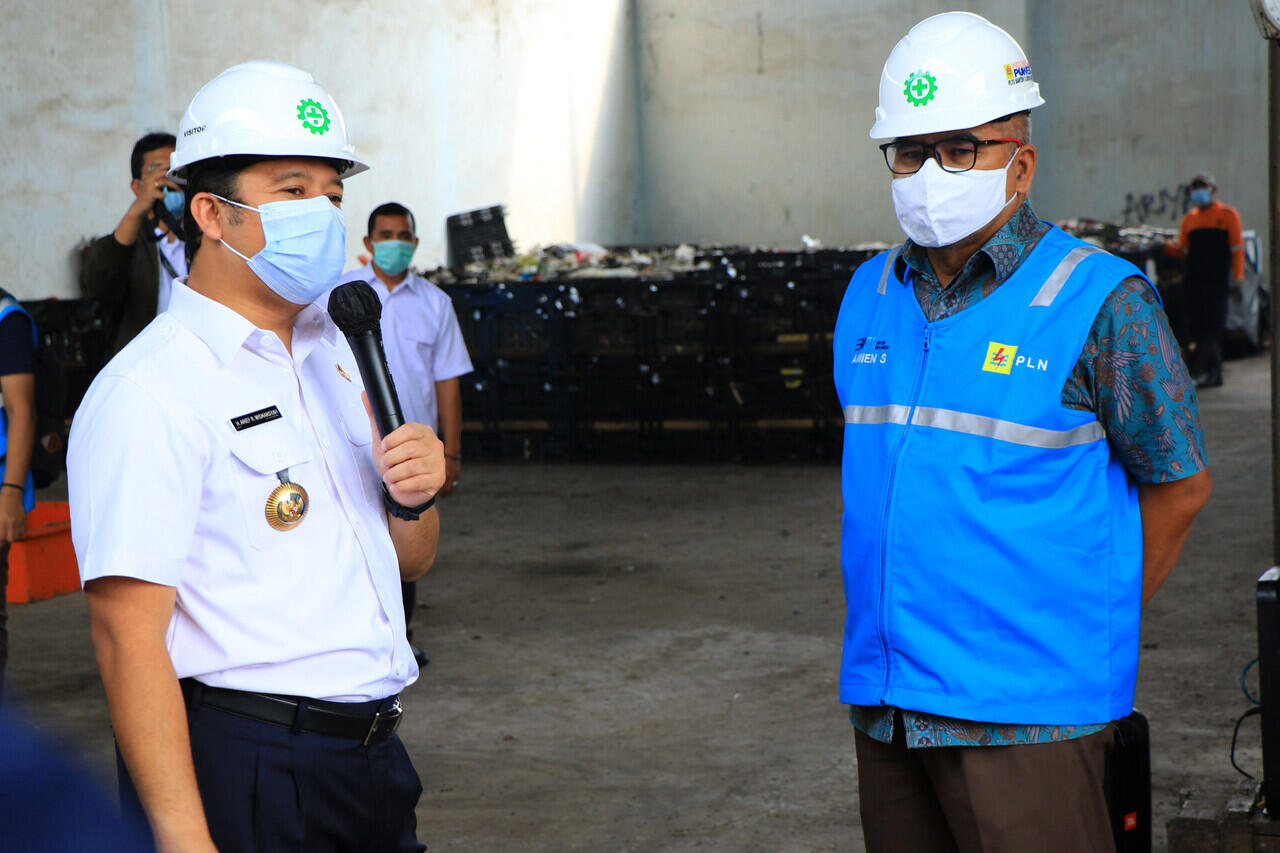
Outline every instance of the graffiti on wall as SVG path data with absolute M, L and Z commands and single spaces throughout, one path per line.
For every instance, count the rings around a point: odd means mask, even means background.
M 1123 213 L 1123 224 L 1128 225 L 1178 223 L 1191 206 L 1188 184 L 1180 184 L 1172 188 L 1163 188 L 1154 193 L 1139 194 L 1127 193 Z

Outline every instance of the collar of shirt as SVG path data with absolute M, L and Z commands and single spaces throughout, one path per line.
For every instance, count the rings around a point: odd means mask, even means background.
M 933 271 L 925 248 L 906 239 L 894 270 L 901 281 L 912 284 L 922 308 L 930 322 L 949 316 L 987 296 L 1011 276 L 1050 227 L 1048 223 L 1039 220 L 1028 202 L 1024 202 L 1010 219 L 969 259 L 956 277 L 945 288 L 941 285 Z
M 389 289 L 386 284 L 377 274 L 371 262 L 359 271 L 358 276 L 371 285 L 379 296 L 384 302 L 393 295 L 400 292 L 416 293 L 419 279 L 415 273 L 408 271 L 404 280 L 393 290 Z
M 187 286 L 185 277 L 174 280 L 168 311 L 174 318 L 206 344 L 222 364 L 228 364 L 242 346 L 265 356 L 270 349 L 284 353 L 283 345 L 274 333 L 259 329 L 247 319 L 227 306 L 198 293 Z M 302 363 L 321 339 L 332 345 L 339 340 L 338 330 L 325 311 L 315 304 L 304 306 L 296 317 L 293 328 L 292 355 L 294 363 Z
M 168 245 L 176 242 L 180 242 L 172 231 L 168 231 L 158 226 L 153 230 L 154 236 L 164 238 L 156 242 L 164 245 Z

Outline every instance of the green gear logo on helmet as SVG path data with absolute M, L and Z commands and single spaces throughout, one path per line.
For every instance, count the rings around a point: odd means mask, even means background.
M 310 99 L 303 99 L 297 107 L 297 115 L 303 126 L 313 134 L 324 134 L 330 127 L 330 120 L 327 112 L 318 101 Z
M 909 75 L 904 86 L 904 94 L 907 101 L 915 107 L 923 106 L 933 99 L 937 91 L 937 81 L 927 70 L 919 70 Z

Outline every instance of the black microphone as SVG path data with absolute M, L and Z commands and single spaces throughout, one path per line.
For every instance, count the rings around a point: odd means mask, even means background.
M 328 309 L 330 316 L 348 340 L 367 393 L 374 420 L 381 436 L 385 437 L 405 422 L 385 355 L 380 326 L 381 300 L 365 281 L 354 281 L 338 286 L 332 291 L 328 301 Z

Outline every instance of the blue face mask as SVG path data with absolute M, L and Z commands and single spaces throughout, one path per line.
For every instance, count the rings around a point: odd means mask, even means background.
M 166 186 L 164 189 L 164 196 L 163 201 L 164 205 L 170 214 L 176 219 L 182 219 L 184 213 L 185 201 L 185 196 L 183 192 Z
M 1204 188 L 1199 188 L 1190 191 L 1189 196 L 1192 203 L 1197 206 L 1207 206 L 1211 201 L 1212 195 L 1211 190 Z
M 339 281 L 345 261 L 345 222 L 342 212 L 327 196 L 267 203 L 255 208 L 215 195 L 223 202 L 259 213 L 265 241 L 264 248 L 249 259 L 222 240 L 222 245 L 247 262 L 247 266 L 276 294 L 295 305 L 311 304 Z
M 389 275 L 394 276 L 398 275 L 407 269 L 416 247 L 414 243 L 400 240 L 386 240 L 373 243 L 373 259 L 378 268 Z

